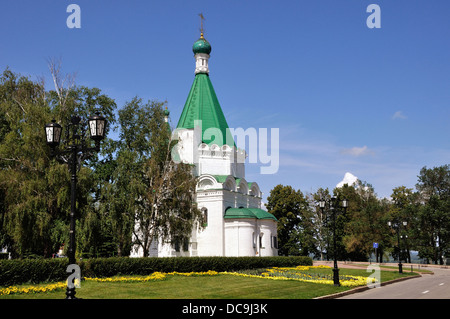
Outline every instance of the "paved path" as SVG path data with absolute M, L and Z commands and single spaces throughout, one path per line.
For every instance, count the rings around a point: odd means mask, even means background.
M 433 271 L 434 275 L 424 274 L 419 278 L 410 279 L 403 281 L 376 288 L 369 289 L 364 291 L 344 296 L 337 299 L 450 299 L 450 269 L 446 269 L 427 267 L 427 269 Z

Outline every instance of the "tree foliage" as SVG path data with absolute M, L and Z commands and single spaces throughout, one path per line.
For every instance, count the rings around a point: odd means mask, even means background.
M 389 199 L 379 198 L 370 184 L 358 180 L 354 185 L 335 188 L 331 194 L 329 190 L 320 188 L 314 193 L 304 196 L 300 190 L 295 190 L 290 186 L 277 185 L 271 192 L 266 206 L 279 220 L 278 230 L 280 254 L 291 255 L 302 255 L 311 254 L 320 259 L 332 259 L 335 253 L 333 242 L 331 211 L 327 208 L 322 211 L 317 204 L 320 199 L 329 202 L 332 196 L 348 199 L 349 205 L 345 213 L 338 214 L 336 221 L 336 253 L 339 260 L 367 260 L 374 252 L 373 244 L 378 243 L 376 260 L 381 262 L 390 255 L 396 260 L 411 261 L 411 251 L 418 251 L 420 258 L 442 264 L 444 257 L 450 258 L 450 164 L 437 167 L 421 169 L 415 190 L 402 186 L 395 187 Z M 389 221 L 402 223 L 398 233 L 387 225 Z
M 120 118 L 116 121 L 117 107 L 114 100 L 102 93 L 100 89 L 74 85 L 73 76 L 62 76 L 59 63 L 52 60 L 49 64 L 55 89 L 46 92 L 44 81 L 36 82 L 6 69 L 0 77 L 0 247 L 6 247 L 13 257 L 51 257 L 68 239 L 70 202 L 70 180 L 67 166 L 51 158 L 49 149 L 45 142 L 44 125 L 54 118 L 66 129 L 71 115 L 75 113 L 84 119 L 98 109 L 108 121 L 107 136 L 102 142 L 101 151 L 91 159 L 85 161 L 78 172 L 77 195 L 77 256 L 96 257 L 129 254 L 132 246 L 132 232 L 136 231 L 136 243 L 141 244 L 142 235 L 149 237 L 144 247 L 147 251 L 154 237 L 161 235 L 164 239 L 177 237 L 182 239 L 189 236 L 199 211 L 193 206 L 195 182 L 189 166 L 184 164 L 174 165 L 170 159 L 170 127 L 164 120 L 163 107 L 165 103 L 150 101 L 145 104 L 137 96 L 117 112 Z M 119 140 L 113 140 L 109 133 L 119 128 Z M 63 131 L 61 145 L 68 138 Z
M 194 223 L 201 213 L 194 206 L 194 196 L 196 180 L 191 171 L 191 166 L 184 164 L 175 164 L 171 159 L 170 154 L 172 143 L 170 142 L 171 134 L 169 124 L 165 122 L 163 108 L 166 103 L 151 101 L 144 104 L 141 99 L 136 97 L 119 111 L 120 135 L 117 150 L 116 164 L 111 176 L 111 182 L 105 186 L 104 197 L 104 212 L 109 215 L 114 232 L 119 240 L 119 256 L 124 252 L 129 253 L 132 243 L 143 249 L 144 256 L 148 256 L 151 245 L 156 237 L 161 241 L 172 240 L 183 240 L 190 237 Z
M 450 165 L 444 165 L 439 167 L 429 168 L 423 167 L 420 172 L 416 186 L 419 193 L 422 204 L 419 208 L 416 220 L 416 226 L 417 230 L 416 234 L 420 257 L 430 259 L 437 263 L 443 264 L 443 255 L 449 257 L 450 249 Z
M 271 191 L 268 197 L 266 206 L 269 212 L 273 214 L 278 220 L 277 228 L 278 234 L 278 251 L 280 255 L 308 255 L 314 247 L 311 243 L 312 235 L 310 232 L 311 228 L 308 225 L 311 221 L 310 211 L 308 209 L 308 203 L 302 192 L 294 189 L 290 186 L 276 185 Z
M 50 157 L 49 150 L 45 143 L 44 125 L 54 118 L 61 118 L 61 109 L 53 91 L 46 92 L 42 84 L 31 81 L 27 77 L 16 75 L 7 68 L 0 77 L 0 112 L 2 121 L 0 148 L 0 187 L 3 199 L 1 217 L 1 246 L 7 246 L 13 255 L 22 257 L 32 255 L 51 256 L 67 238 L 68 229 L 62 225 L 67 225 L 69 206 L 69 174 L 66 166 L 58 163 Z M 90 202 L 89 193 L 93 186 L 90 166 L 84 166 L 78 174 L 78 184 L 79 190 L 77 199 L 80 215 L 85 214 Z M 92 111 L 93 106 L 85 103 L 86 95 L 99 96 L 99 91 L 82 88 L 75 88 L 66 102 L 66 109 Z

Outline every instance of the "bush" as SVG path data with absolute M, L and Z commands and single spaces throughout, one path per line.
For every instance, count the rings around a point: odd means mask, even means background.
M 106 258 L 95 258 L 83 260 L 78 263 L 81 269 L 81 273 L 82 277 L 109 277 L 117 275 L 148 275 L 156 271 L 163 272 L 170 272 L 174 271 L 181 272 L 201 272 L 210 270 L 214 270 L 219 272 L 272 267 L 286 267 L 302 265 L 312 265 L 312 258 L 302 256 L 290 257 L 279 257 L 175 257 L 159 258 L 155 257 L 139 258 L 118 257 Z M 9 286 L 28 282 L 35 283 L 50 281 L 65 281 L 68 276 L 66 270 L 68 263 L 68 258 L 58 258 L 58 259 L 0 260 L 0 286 Z
M 0 260 L 0 286 L 7 286 L 25 283 L 36 283 L 50 281 L 58 281 L 65 280 L 68 275 L 66 271 L 68 263 L 68 259 L 24 259 L 22 260 Z
M 182 257 L 160 258 L 155 257 L 139 258 L 125 258 L 121 257 L 89 259 L 81 263 L 82 275 L 88 277 L 108 277 L 116 275 L 148 275 L 155 271 L 164 272 L 170 272 L 174 271 L 181 272 L 201 272 L 210 270 L 219 271 L 234 271 L 246 269 L 250 269 L 272 267 L 276 266 L 281 267 L 285 267 L 303 265 L 312 265 L 312 258 L 301 256 L 299 257 Z

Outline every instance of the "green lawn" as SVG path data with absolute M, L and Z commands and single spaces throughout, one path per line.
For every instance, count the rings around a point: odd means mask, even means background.
M 153 282 L 103 282 L 83 281 L 75 296 L 85 299 L 244 299 L 248 298 L 255 299 L 310 299 L 316 297 L 335 293 L 351 289 L 344 287 L 335 287 L 331 285 L 303 282 L 241 277 L 221 274 L 216 276 L 198 276 L 194 277 L 176 276 L 167 276 L 166 280 Z M 23 294 L 0 296 L 0 299 L 12 298 L 31 299 L 60 299 L 65 297 L 65 291 L 60 291 L 32 294 Z M 401 275 L 391 271 L 381 271 L 381 280 L 385 281 L 410 275 L 410 273 Z M 362 269 L 341 269 L 339 274 L 366 276 L 370 274 Z

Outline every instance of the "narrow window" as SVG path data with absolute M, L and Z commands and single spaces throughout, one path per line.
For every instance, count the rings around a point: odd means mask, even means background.
M 201 209 L 202 215 L 202 226 L 205 227 L 208 225 L 208 209 L 204 207 Z
M 186 251 L 186 253 L 189 249 L 189 238 L 185 238 L 183 241 L 183 251 Z
M 276 236 L 272 236 L 271 245 L 272 248 L 274 248 L 278 249 L 278 245 L 277 238 Z

